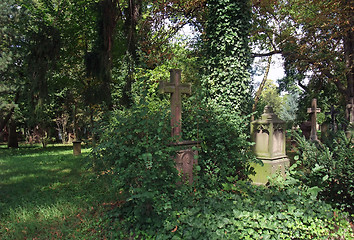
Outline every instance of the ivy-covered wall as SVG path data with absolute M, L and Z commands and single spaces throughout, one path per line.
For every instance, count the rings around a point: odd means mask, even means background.
M 205 44 L 205 62 L 206 72 L 203 81 L 203 87 L 206 91 L 206 95 L 209 102 L 221 107 L 226 107 L 228 112 L 235 112 L 249 113 L 251 105 L 250 72 L 249 74 L 250 62 L 250 50 L 248 46 L 251 12 L 251 5 L 249 0 L 209 0 L 207 4 L 208 8 L 208 20 L 206 25 Z

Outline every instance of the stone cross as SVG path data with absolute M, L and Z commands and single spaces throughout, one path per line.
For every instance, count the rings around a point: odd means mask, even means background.
M 171 93 L 171 121 L 172 133 L 172 137 L 176 138 L 176 140 L 179 140 L 181 136 L 182 113 L 181 94 L 191 94 L 191 84 L 187 83 L 181 84 L 181 69 L 170 69 L 170 81 L 169 83 L 162 81 L 160 82 L 159 89 L 160 93 Z
M 319 108 L 317 108 L 317 99 L 312 99 L 311 108 L 308 108 L 307 111 L 311 116 L 311 131 L 310 140 L 314 141 L 318 141 L 317 134 L 317 113 L 318 113 L 322 110 Z

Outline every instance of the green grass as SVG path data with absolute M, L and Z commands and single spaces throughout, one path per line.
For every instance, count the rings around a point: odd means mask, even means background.
M 0 145 L 0 239 L 102 239 L 106 237 L 101 224 L 105 203 L 112 202 L 115 198 L 114 194 L 109 191 L 109 183 L 102 178 L 98 178 L 93 172 L 85 168 L 89 149 L 83 149 L 81 156 L 73 156 L 72 146 L 57 145 L 48 147 L 44 149 L 38 146 L 30 147 L 22 147 L 18 149 L 6 149 Z

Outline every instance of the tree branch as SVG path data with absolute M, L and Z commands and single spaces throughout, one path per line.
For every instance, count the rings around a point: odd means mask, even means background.
M 252 53 L 252 56 L 253 58 L 258 57 L 268 57 L 276 54 L 280 54 L 284 52 L 281 50 L 275 50 L 267 53 Z

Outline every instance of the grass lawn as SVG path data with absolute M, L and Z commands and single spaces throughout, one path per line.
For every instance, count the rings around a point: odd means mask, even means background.
M 44 149 L 39 146 L 35 147 L 22 146 L 18 149 L 7 149 L 0 145 L 0 239 L 106 239 L 106 234 L 101 226 L 105 206 L 114 201 L 115 197 L 109 190 L 109 183 L 102 178 L 98 178 L 92 172 L 85 168 L 89 149 L 83 149 L 81 156 L 73 156 L 72 146 L 57 145 L 48 147 Z

